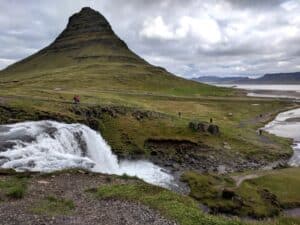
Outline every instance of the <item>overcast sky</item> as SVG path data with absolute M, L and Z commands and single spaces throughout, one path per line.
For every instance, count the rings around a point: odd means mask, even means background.
M 69 16 L 78 11 L 85 6 L 89 6 L 101 12 L 110 22 L 114 30 L 128 45 L 135 52 L 153 64 L 161 66 L 178 75 L 189 78 L 197 76 L 210 75 L 228 76 L 235 75 L 259 75 L 272 72 L 289 72 L 300 71 L 300 0 L 125 0 L 40 0 L 0 0 L 0 69 L 35 52 L 51 43 L 60 32 L 65 28 Z

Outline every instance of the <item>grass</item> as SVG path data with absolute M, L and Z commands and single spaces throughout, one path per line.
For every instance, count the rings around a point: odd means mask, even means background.
M 119 198 L 127 200 L 136 201 L 140 202 L 150 207 L 159 211 L 164 215 L 171 219 L 176 221 L 182 225 L 197 225 L 228 224 L 241 224 L 240 222 L 232 220 L 227 220 L 217 217 L 206 215 L 200 211 L 197 202 L 188 197 L 179 195 L 170 191 L 157 187 L 145 184 L 130 184 L 128 185 L 115 185 L 103 186 L 99 188 L 93 193 L 96 197 L 101 199 L 112 198 Z
M 39 214 L 51 216 L 64 215 L 68 215 L 72 213 L 72 212 L 75 208 L 75 206 L 72 200 L 64 199 L 65 198 L 60 198 L 53 196 L 49 196 L 44 199 L 36 203 L 35 204 L 30 210 L 31 211 L 36 214 Z
M 252 185 L 263 188 L 269 190 L 276 195 L 281 205 L 285 208 L 300 207 L 300 168 L 289 168 L 285 169 L 277 170 L 273 172 L 252 180 L 248 182 Z
M 299 168 L 288 168 L 290 169 L 285 169 L 269 171 L 263 171 L 257 172 L 259 177 L 244 181 L 241 185 L 237 187 L 235 182 L 232 177 L 228 175 L 200 174 L 193 172 L 186 172 L 182 177 L 183 182 L 187 182 L 191 189 L 190 196 L 209 207 L 215 212 L 223 212 L 243 216 L 249 216 L 257 218 L 261 218 L 273 216 L 278 216 L 283 208 L 296 207 L 300 206 Z M 227 190 L 232 194 L 228 197 L 224 197 L 224 190 Z M 243 174 L 238 175 L 243 177 Z
M 27 187 L 27 179 L 25 178 L 9 177 L 8 179 L 2 180 L 0 182 L 0 191 L 1 195 L 3 195 L 9 198 L 18 199 L 20 199 L 24 197 Z
M 134 155 L 138 154 L 149 155 L 150 151 L 147 147 L 147 140 L 152 139 L 185 140 L 205 144 L 215 149 L 220 149 L 230 154 L 238 154 L 243 158 L 247 158 L 257 160 L 274 161 L 278 159 L 292 154 L 291 144 L 290 140 L 276 137 L 272 135 L 264 134 L 264 139 L 256 134 L 257 127 L 263 126 L 265 119 L 255 119 L 258 115 L 263 114 L 268 119 L 276 112 L 292 105 L 284 102 L 254 100 L 261 107 L 249 105 L 248 98 L 242 100 L 229 98 L 216 100 L 193 98 L 186 101 L 180 97 L 173 97 L 170 99 L 158 96 L 148 96 L 144 98 L 138 95 L 123 95 L 108 93 L 103 94 L 110 99 L 118 98 L 114 104 L 107 104 L 97 94 L 93 95 L 93 99 L 99 99 L 99 101 L 94 100 L 90 102 L 85 103 L 88 99 L 83 98 L 83 103 L 79 108 L 83 113 L 77 116 L 73 111 L 71 104 L 63 103 L 58 99 L 54 99 L 50 103 L 45 97 L 45 101 L 40 99 L 32 98 L 8 98 L 7 106 L 12 110 L 6 111 L 0 108 L 0 122 L 4 123 L 13 119 L 17 121 L 30 120 L 37 120 L 47 118 L 68 122 L 77 122 L 89 124 L 90 119 L 85 116 L 85 111 L 94 111 L 99 109 L 99 102 L 102 107 L 113 108 L 113 107 L 126 108 L 126 114 L 119 114 L 115 117 L 103 112 L 100 116 L 91 117 L 98 125 L 94 129 L 98 129 L 112 147 L 113 151 L 120 155 Z M 221 133 L 219 137 L 191 131 L 188 126 L 190 121 L 209 121 L 210 117 L 214 119 L 214 123 L 220 127 Z M 141 120 L 137 120 L 133 115 L 134 111 L 148 111 L 159 113 L 160 116 L 145 118 Z M 227 142 L 231 148 L 230 150 L 223 148 L 223 142 Z M 182 116 L 178 118 L 178 112 L 182 112 Z M 164 154 L 173 154 L 169 150 Z M 233 112 L 233 116 L 227 115 Z M 256 120 L 252 123 L 253 118 Z
M 263 221 L 244 221 L 233 218 L 226 218 L 226 217 L 210 215 L 202 212 L 197 202 L 190 197 L 178 194 L 162 188 L 143 183 L 136 183 L 132 184 L 119 184 L 107 185 L 94 189 L 88 190 L 93 196 L 99 199 L 121 199 L 129 201 L 139 202 L 150 207 L 151 208 L 160 212 L 163 216 L 176 222 L 181 225 L 295 225 L 299 224 L 299 219 L 283 217 L 281 216 L 276 218 Z

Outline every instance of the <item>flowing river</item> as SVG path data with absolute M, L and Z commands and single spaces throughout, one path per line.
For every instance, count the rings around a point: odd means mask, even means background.
M 281 137 L 291 138 L 295 141 L 293 147 L 294 153 L 292 157 L 289 161 L 289 165 L 292 166 L 300 166 L 300 131 L 299 133 L 300 127 L 300 108 L 288 111 L 281 113 L 271 122 L 264 127 L 264 131 L 265 130 L 270 133 L 274 134 Z
M 82 124 L 68 124 L 51 121 L 40 121 L 36 122 L 26 122 L 9 125 L 0 125 L 0 168 L 12 168 L 18 171 L 28 171 L 51 172 L 57 170 L 72 168 L 81 168 L 96 172 L 121 175 L 125 174 L 138 177 L 149 183 L 165 187 L 170 187 L 174 185 L 173 178 L 167 171 L 152 163 L 144 160 L 132 161 L 125 160 L 118 161 L 117 156 L 113 154 L 110 147 L 105 141 L 99 133 Z

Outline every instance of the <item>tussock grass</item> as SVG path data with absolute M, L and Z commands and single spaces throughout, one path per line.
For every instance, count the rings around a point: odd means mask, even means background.
M 34 213 L 39 214 L 51 216 L 62 215 L 67 215 L 71 214 L 74 209 L 75 209 L 75 205 L 72 200 L 61 198 L 54 196 L 48 196 L 44 199 L 43 199 L 36 203 L 35 204 L 30 210 L 31 211 Z
M 9 177 L 8 179 L 2 180 L 0 182 L 0 193 L 6 196 L 7 197 L 15 199 L 20 199 L 24 197 L 27 187 L 27 179 L 25 178 Z

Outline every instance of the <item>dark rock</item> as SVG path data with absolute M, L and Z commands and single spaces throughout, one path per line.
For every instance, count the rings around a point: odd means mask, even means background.
M 79 12 L 70 17 L 68 24 L 66 28 L 57 38 L 50 46 L 43 50 L 43 52 L 58 52 L 63 51 L 74 50 L 80 48 L 79 46 L 96 44 L 95 43 L 104 45 L 109 46 L 112 48 L 120 47 L 127 48 L 127 45 L 115 35 L 108 21 L 98 12 L 88 7 L 85 7 Z M 80 56 L 83 58 L 77 60 L 83 60 L 87 58 L 92 56 L 84 57 L 86 56 Z
M 263 199 L 268 202 L 273 206 L 280 208 L 280 204 L 277 198 L 277 196 L 272 193 L 268 190 L 266 189 L 264 189 L 260 191 L 260 194 Z
M 227 188 L 225 188 L 222 192 L 222 198 L 227 199 L 231 199 L 236 196 L 236 194 L 234 190 Z
M 207 132 L 213 135 L 218 135 L 220 133 L 219 128 L 217 125 L 206 123 L 208 122 L 190 122 L 189 125 L 189 129 L 190 127 L 193 131 L 198 132 Z
M 135 110 L 132 114 L 132 116 L 136 118 L 137 120 L 148 119 L 152 119 L 159 118 L 163 117 L 163 115 L 159 113 L 151 111 L 147 111 Z
M 219 133 L 219 127 L 216 125 L 210 124 L 207 130 L 207 131 L 213 135 L 218 135 Z
M 93 129 L 96 130 L 100 129 L 99 128 L 99 121 L 97 119 L 91 118 L 92 119 L 88 119 L 88 126 Z

